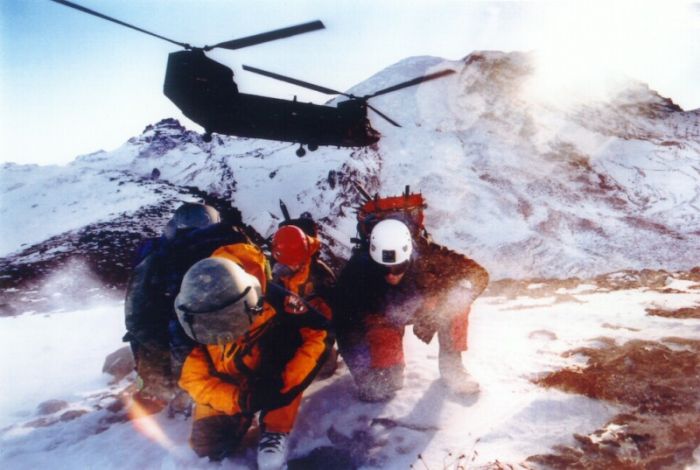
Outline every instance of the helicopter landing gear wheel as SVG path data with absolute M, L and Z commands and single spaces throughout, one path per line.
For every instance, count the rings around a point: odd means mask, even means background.
M 202 136 L 202 140 L 207 143 L 211 142 L 212 140 L 212 136 L 211 132 L 205 132 Z
M 318 144 L 314 143 L 309 143 L 307 147 L 308 147 L 308 150 L 313 152 L 314 151 L 318 150 L 319 147 Z
M 300 158 L 305 156 L 306 154 L 306 150 L 300 145 L 296 152 L 295 152 L 297 156 L 298 157 Z

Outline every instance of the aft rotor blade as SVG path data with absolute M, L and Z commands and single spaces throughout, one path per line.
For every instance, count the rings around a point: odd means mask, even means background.
M 372 109 L 373 111 L 386 120 L 390 123 L 397 127 L 402 127 L 402 126 L 381 112 L 376 108 L 372 106 L 368 103 L 366 103 L 368 108 Z
M 229 41 L 222 42 L 212 46 L 207 46 L 203 49 L 206 51 L 216 48 L 222 48 L 234 50 L 262 43 L 280 39 L 325 28 L 324 24 L 320 20 L 314 21 L 272 31 L 242 38 Z
M 247 71 L 255 73 L 285 82 L 303 87 L 326 94 L 339 95 L 337 94 L 348 96 L 342 92 L 310 83 L 300 80 L 285 76 L 246 65 L 243 65 L 242 68 Z
M 288 209 L 286 205 L 281 198 L 279 201 L 280 208 L 282 212 L 285 221 L 290 221 L 291 219 Z
M 369 95 L 364 96 L 365 99 L 374 97 L 395 91 L 421 83 L 427 81 L 436 79 L 448 75 L 455 73 L 455 70 L 447 69 L 424 76 L 416 78 L 385 88 L 374 93 Z
M 157 34 L 135 26 L 116 19 L 79 5 L 65 0 L 51 0 L 51 1 L 77 10 L 115 23 L 151 36 L 159 38 L 187 49 L 191 49 L 191 45 L 180 42 L 174 40 Z
M 358 182 L 354 180 L 350 180 L 352 184 L 360 194 L 364 200 L 364 202 L 366 202 L 372 200 L 372 198 L 362 185 Z

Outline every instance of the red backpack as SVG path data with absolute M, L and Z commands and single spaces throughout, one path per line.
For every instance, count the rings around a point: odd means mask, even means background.
M 424 209 L 428 207 L 421 193 L 411 193 L 408 184 L 403 194 L 399 196 L 380 197 L 377 193 L 373 198 L 358 184 L 354 184 L 363 197 L 364 201 L 357 211 L 357 231 L 359 237 L 352 240 L 360 247 L 368 243 L 370 233 L 377 223 L 385 219 L 396 219 L 406 224 L 414 239 L 422 235 L 426 235 L 424 224 Z

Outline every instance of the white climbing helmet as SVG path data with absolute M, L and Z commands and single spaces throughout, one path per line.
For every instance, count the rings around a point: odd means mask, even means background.
M 371 258 L 378 264 L 389 267 L 405 264 L 407 266 L 410 260 L 413 249 L 412 238 L 409 229 L 403 222 L 393 219 L 386 219 L 376 224 L 371 233 L 369 251 Z

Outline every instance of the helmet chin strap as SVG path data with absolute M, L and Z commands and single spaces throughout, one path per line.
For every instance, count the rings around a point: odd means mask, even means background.
M 257 315 L 261 314 L 263 310 L 264 299 L 261 295 L 258 300 L 258 303 L 254 306 L 250 306 L 247 301 L 244 301 L 244 305 L 247 316 L 251 325 L 253 322 L 253 315 Z M 250 286 L 244 291 L 244 296 L 250 290 Z
M 194 326 L 194 316 L 192 313 L 186 312 L 183 315 L 183 317 L 189 327 L 191 332 L 192 332 L 192 336 L 195 341 L 199 343 L 200 341 L 197 337 L 197 335 Z M 183 309 L 184 311 L 184 307 L 180 307 Z

